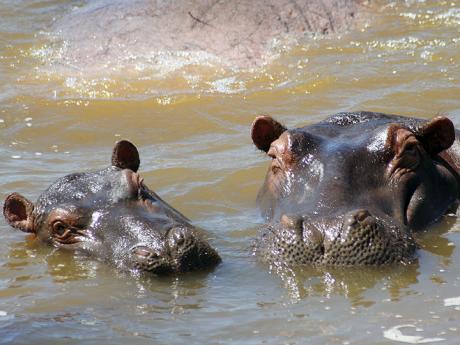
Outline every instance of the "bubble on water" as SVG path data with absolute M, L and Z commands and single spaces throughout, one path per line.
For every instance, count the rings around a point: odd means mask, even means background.
M 416 325 L 408 324 L 404 324 L 402 325 L 398 325 L 384 331 L 383 334 L 384 337 L 390 340 L 412 344 L 434 343 L 435 342 L 445 341 L 445 338 L 425 338 L 421 336 L 417 336 L 405 335 L 402 333 L 400 329 L 405 328 L 413 328 L 417 329 Z
M 413 20 L 417 18 L 417 14 L 415 13 L 400 13 L 400 16 L 403 17 L 409 18 Z
M 95 320 L 82 320 L 79 322 L 83 325 L 87 325 L 90 326 L 98 324 L 97 323 L 97 321 Z
M 76 85 L 77 79 L 74 77 L 67 77 L 65 81 L 65 85 L 70 88 L 74 88 Z
M 384 48 L 389 48 L 393 50 L 412 49 L 414 49 L 421 44 L 420 39 L 412 36 L 407 36 L 409 37 L 405 37 L 398 39 L 393 39 L 387 40 L 386 42 L 379 44 Z
M 231 93 L 237 93 L 242 91 L 245 89 L 244 84 L 242 81 L 237 81 L 235 76 L 219 79 L 210 83 L 211 87 L 211 91 L 230 94 Z
M 453 298 L 448 298 L 444 299 L 444 306 L 459 306 L 460 304 L 460 297 L 451 297 Z
M 158 97 L 156 100 L 157 103 L 161 105 L 168 105 L 172 103 L 173 103 L 173 97 L 165 96 L 163 97 Z
M 11 158 L 15 159 L 19 159 L 22 157 L 19 155 L 12 155 Z
M 460 23 L 460 8 L 451 8 L 445 12 L 437 15 L 433 18 L 436 20 L 442 21 L 444 23 L 450 25 L 459 25 Z
M 425 60 L 430 61 L 432 61 L 433 57 L 433 52 L 426 50 L 425 50 L 421 52 L 420 57 Z

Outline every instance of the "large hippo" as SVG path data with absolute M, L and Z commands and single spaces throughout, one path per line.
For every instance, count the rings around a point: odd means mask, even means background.
M 269 223 L 261 231 L 256 241 L 255 251 L 262 259 L 272 263 L 284 265 L 310 264 L 325 265 L 376 265 L 407 261 L 413 258 L 416 246 L 413 236 L 414 232 L 425 228 L 438 220 L 445 214 L 456 210 L 460 189 L 460 146 L 458 136 L 451 121 L 445 117 L 436 117 L 429 121 L 420 119 L 369 112 L 338 113 L 319 123 L 296 129 L 288 129 L 270 116 L 258 116 L 252 124 L 252 139 L 257 148 L 265 152 L 272 160 L 257 199 L 258 205 Z
M 57 247 L 79 250 L 103 261 L 112 263 L 121 268 L 142 272 L 146 271 L 158 274 L 173 272 L 181 272 L 212 267 L 220 262 L 220 257 L 208 243 L 201 232 L 190 224 L 188 219 L 165 202 L 145 185 L 137 171 L 140 164 L 138 149 L 129 141 L 120 141 L 115 145 L 112 156 L 112 166 L 95 172 L 77 173 L 71 174 L 57 180 L 40 196 L 35 204 L 18 193 L 9 194 L 4 203 L 4 216 L 10 225 L 25 232 L 34 234 L 42 241 Z

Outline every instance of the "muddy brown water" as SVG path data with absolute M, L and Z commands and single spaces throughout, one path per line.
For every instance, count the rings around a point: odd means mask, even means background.
M 212 241 L 223 257 L 223 263 L 213 271 L 161 278 L 138 279 L 117 271 L 105 264 L 37 244 L 34 240 L 0 222 L 0 343 L 9 344 L 353 344 L 427 343 L 459 344 L 460 335 L 460 281 L 460 222 L 453 214 L 420 236 L 418 260 L 411 265 L 381 268 L 337 269 L 300 269 L 290 272 L 273 272 L 250 256 L 249 247 L 261 221 L 255 208 L 255 197 L 267 167 L 267 159 L 252 146 L 248 130 L 255 114 L 268 113 L 290 126 L 310 124 L 338 111 L 369 110 L 425 117 L 446 113 L 460 128 L 460 3 L 456 1 L 402 1 L 372 4 L 375 16 L 350 33 L 310 39 L 286 49 L 261 68 L 245 70 L 222 67 L 194 57 L 164 57 L 164 61 L 135 58 L 123 61 L 121 69 L 100 68 L 76 69 L 59 60 L 64 47 L 52 40 L 53 21 L 83 2 L 6 0 L 0 3 L 0 189 L 2 199 L 11 191 L 19 191 L 34 200 L 55 178 L 74 171 L 98 169 L 108 164 L 113 143 L 121 137 L 137 143 L 141 154 L 141 172 L 146 182 L 170 203 L 212 234 Z

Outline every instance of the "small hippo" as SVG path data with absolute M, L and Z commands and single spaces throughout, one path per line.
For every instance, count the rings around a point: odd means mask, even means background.
M 415 231 L 423 229 L 440 219 L 444 214 L 456 211 L 460 189 L 460 151 L 459 136 L 450 120 L 445 117 L 437 117 L 429 121 L 420 119 L 369 112 L 338 113 L 319 123 L 296 129 L 288 129 L 269 116 L 258 116 L 253 123 L 251 135 L 256 147 L 265 152 L 272 160 L 263 185 L 257 197 L 258 205 L 269 224 L 262 229 L 255 243 L 255 252 L 263 260 L 276 265 L 295 265 L 304 264 L 345 266 L 356 265 L 377 265 L 408 261 L 413 258 L 416 246 L 413 236 Z
M 34 234 L 42 241 L 60 248 L 76 249 L 100 260 L 111 263 L 120 268 L 141 272 L 151 272 L 157 274 L 187 271 L 212 267 L 218 264 L 221 260 L 218 254 L 208 243 L 198 229 L 192 226 L 187 218 L 173 208 L 147 187 L 137 172 L 140 164 L 138 149 L 128 141 L 120 141 L 115 145 L 112 156 L 112 166 L 95 172 L 77 173 L 68 175 L 55 181 L 38 199 L 35 205 L 20 194 L 13 193 L 6 198 L 3 212 L 8 223 L 15 228 Z

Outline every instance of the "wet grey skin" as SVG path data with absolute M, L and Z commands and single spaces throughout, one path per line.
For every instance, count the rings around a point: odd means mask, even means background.
M 6 198 L 4 205 L 4 216 L 10 225 L 25 232 L 34 233 L 38 239 L 55 247 L 77 250 L 102 261 L 110 263 L 120 268 L 140 272 L 150 272 L 156 274 L 175 273 L 210 268 L 218 264 L 221 260 L 217 252 L 211 247 L 202 231 L 191 225 L 188 219 L 165 202 L 145 185 L 137 171 L 140 164 L 139 155 L 136 147 L 128 141 L 120 141 L 115 146 L 112 156 L 112 166 L 95 172 L 75 173 L 60 178 L 42 193 L 35 204 L 15 192 Z
M 438 117 L 428 120 L 369 112 L 338 113 L 318 123 L 295 129 L 288 129 L 270 116 L 258 116 L 253 123 L 251 134 L 255 146 L 265 152 L 271 161 L 264 183 L 258 194 L 257 203 L 268 223 L 260 231 L 255 241 L 254 252 L 262 260 L 271 264 L 292 266 L 305 264 L 342 266 L 391 264 L 401 262 L 408 262 L 414 258 L 417 246 L 414 237 L 415 232 L 426 228 L 447 213 L 456 211 L 459 197 L 460 185 L 460 154 L 459 133 L 447 117 Z

